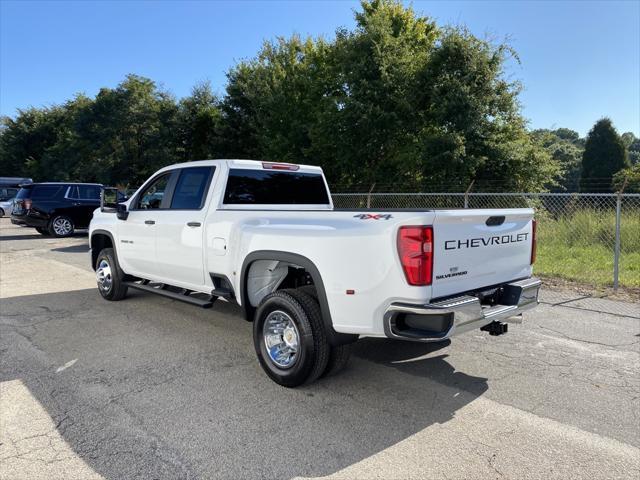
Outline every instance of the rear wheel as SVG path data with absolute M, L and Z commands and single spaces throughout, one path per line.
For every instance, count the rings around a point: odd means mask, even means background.
M 343 370 L 347 365 L 354 345 L 354 343 L 337 346 L 332 346 L 330 352 L 328 363 L 324 371 L 321 375 L 321 377 L 328 377 L 336 374 Z
M 254 344 L 259 361 L 266 374 L 277 383 L 286 387 L 295 387 L 305 383 L 311 383 L 324 372 L 329 358 L 330 350 L 323 327 L 319 306 L 315 299 L 304 293 L 296 290 L 280 290 L 266 296 L 256 311 L 254 323 Z
M 0 208 L 0 217 L 4 217 L 5 216 L 5 212 L 4 209 Z
M 99 254 L 96 261 L 96 278 L 99 292 L 105 300 L 116 301 L 121 300 L 126 296 L 128 288 L 124 282 L 112 248 L 105 248 Z
M 327 377 L 335 375 L 344 369 L 348 363 L 353 347 L 353 343 L 349 344 L 336 346 L 330 346 L 330 350 L 329 357 L 326 368 L 320 377 Z M 312 297 L 317 301 L 318 297 L 317 291 L 315 285 L 306 285 L 296 289 Z
M 49 230 L 43 227 L 35 227 L 36 231 L 42 235 L 48 236 L 49 234 L 50 236 Z
M 72 221 L 69 217 L 62 215 L 56 215 L 51 221 L 49 227 L 49 233 L 53 236 L 61 238 L 71 236 L 74 232 L 74 226 Z

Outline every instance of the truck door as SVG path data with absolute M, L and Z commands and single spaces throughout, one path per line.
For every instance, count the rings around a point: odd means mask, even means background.
M 150 279 L 163 278 L 163 271 L 156 260 L 156 241 L 157 227 L 161 219 L 161 213 L 165 211 L 168 205 L 170 189 L 175 182 L 176 171 L 169 171 L 161 174 L 150 182 L 144 190 L 133 198 L 129 208 L 129 214 L 127 220 L 120 223 L 118 227 L 119 239 L 118 251 L 121 264 L 126 272 Z
M 171 283 L 181 286 L 189 286 L 200 287 L 205 284 L 204 251 L 204 222 L 208 203 L 207 199 L 215 170 L 214 166 L 181 168 L 178 172 L 176 181 L 168 208 L 162 210 L 159 214 L 156 226 L 156 260 L 163 277 L 167 279 L 167 283 Z

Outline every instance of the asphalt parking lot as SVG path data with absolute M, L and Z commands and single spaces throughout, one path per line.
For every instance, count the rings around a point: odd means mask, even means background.
M 0 479 L 78 479 L 331 478 L 384 479 L 427 478 L 638 479 L 640 472 L 640 305 L 610 301 L 603 309 L 583 308 L 567 294 L 565 303 L 555 301 L 563 292 L 542 292 L 543 303 L 505 336 L 491 337 L 478 331 L 458 337 L 448 345 L 429 345 L 366 339 L 359 341 L 348 369 L 342 374 L 296 390 L 280 388 L 265 376 L 257 363 L 251 339 L 251 325 L 242 319 L 239 307 L 220 302 L 210 311 L 135 291 L 123 302 L 106 302 L 99 296 L 88 261 L 86 235 L 65 239 L 48 238 L 0 219 Z

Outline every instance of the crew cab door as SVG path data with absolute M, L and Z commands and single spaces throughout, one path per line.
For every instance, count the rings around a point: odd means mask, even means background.
M 133 198 L 128 210 L 129 214 L 127 220 L 119 223 L 119 239 L 118 252 L 119 260 L 125 271 L 148 279 L 157 279 L 163 277 L 164 270 L 160 266 L 156 260 L 156 238 L 157 226 L 162 219 L 161 214 L 169 207 L 170 193 L 175 183 L 177 175 L 177 171 L 169 171 L 160 174 L 149 182 L 142 191 Z
M 196 287 L 205 285 L 204 250 L 204 223 L 208 202 L 208 194 L 210 190 L 215 170 L 215 166 L 204 166 L 200 167 L 186 167 L 176 171 L 176 182 L 171 194 L 170 205 L 158 213 L 158 220 L 155 226 L 156 232 L 156 262 L 162 276 L 167 279 L 167 283 L 185 287 L 192 286 Z

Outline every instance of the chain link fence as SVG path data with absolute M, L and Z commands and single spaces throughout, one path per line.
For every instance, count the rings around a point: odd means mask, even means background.
M 640 194 L 536 193 L 334 193 L 333 198 L 335 208 L 366 208 L 374 210 L 393 209 L 409 209 L 508 208 L 531 207 L 536 209 L 538 250 L 535 270 L 537 274 L 569 281 L 586 286 L 590 286 L 592 290 L 625 287 L 631 289 L 631 295 L 637 295 L 640 284 Z

